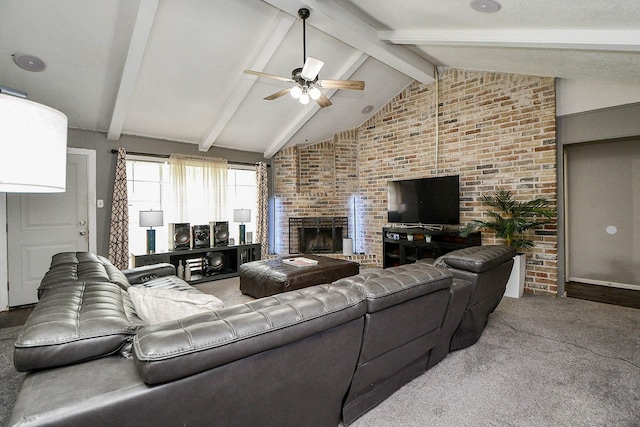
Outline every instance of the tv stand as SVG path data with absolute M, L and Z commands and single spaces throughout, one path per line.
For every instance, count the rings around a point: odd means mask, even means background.
M 451 251 L 471 246 L 481 246 L 481 232 L 472 233 L 465 237 L 461 236 L 459 230 L 445 227 L 438 229 L 428 225 L 405 226 L 392 225 L 383 228 L 383 268 L 413 263 L 422 258 L 436 258 Z

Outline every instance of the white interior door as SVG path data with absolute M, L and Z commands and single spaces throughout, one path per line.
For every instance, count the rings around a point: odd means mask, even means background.
M 96 244 L 95 233 L 95 203 L 89 203 L 95 200 L 95 150 L 68 149 L 66 179 L 66 191 L 62 193 L 38 194 L 7 194 L 9 306 L 13 307 L 37 302 L 37 289 L 43 276 L 50 266 L 51 257 L 56 253 L 70 251 L 95 251 Z

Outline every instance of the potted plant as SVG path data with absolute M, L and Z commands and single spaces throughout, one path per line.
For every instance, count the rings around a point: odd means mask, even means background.
M 535 242 L 529 238 L 525 233 L 529 231 L 542 228 L 545 224 L 549 223 L 556 213 L 550 201 L 545 198 L 541 197 L 528 201 L 516 201 L 509 190 L 497 190 L 494 194 L 482 196 L 481 201 L 493 209 L 486 212 L 489 219 L 485 220 L 475 220 L 466 225 L 460 232 L 464 236 L 483 229 L 493 230 L 498 238 L 505 239 L 507 245 L 515 247 L 519 254 L 514 258 L 514 267 L 507 286 L 506 296 L 521 297 L 524 290 L 525 264 L 525 255 L 522 251 L 534 246 Z

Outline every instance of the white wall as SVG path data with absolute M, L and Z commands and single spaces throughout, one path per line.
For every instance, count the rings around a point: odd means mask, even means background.
M 0 227 L 0 311 L 4 311 L 8 309 L 8 284 L 7 241 L 6 226 L 4 227 Z M 0 224 L 6 224 L 6 193 L 0 193 Z
M 598 81 L 556 79 L 556 116 L 561 116 L 610 107 L 640 102 L 640 86 L 635 86 L 616 84 Z

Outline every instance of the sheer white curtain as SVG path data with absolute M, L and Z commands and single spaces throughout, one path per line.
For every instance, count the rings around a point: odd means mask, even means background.
M 226 159 L 180 155 L 172 154 L 169 159 L 170 173 L 170 183 L 165 196 L 168 203 L 162 203 L 165 207 L 165 222 L 170 223 L 188 222 L 192 225 L 208 224 L 212 221 L 228 220 L 226 212 L 227 175 L 228 165 Z

